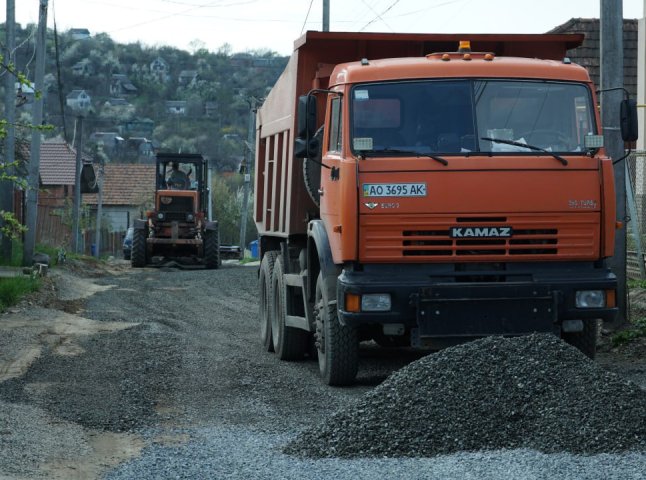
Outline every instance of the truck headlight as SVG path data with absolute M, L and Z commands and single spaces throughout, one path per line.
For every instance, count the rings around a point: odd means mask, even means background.
M 391 309 L 391 298 L 390 294 L 364 294 L 361 298 L 361 311 L 371 312 L 390 311 Z
M 164 220 L 165 216 L 163 212 L 158 212 L 157 215 L 157 219 L 160 220 Z
M 191 222 L 194 220 L 194 215 L 192 213 L 188 213 L 186 216 L 186 221 Z
M 575 295 L 575 304 L 577 308 L 602 308 L 606 306 L 606 302 L 605 293 L 603 290 L 584 290 L 580 291 L 577 291 Z

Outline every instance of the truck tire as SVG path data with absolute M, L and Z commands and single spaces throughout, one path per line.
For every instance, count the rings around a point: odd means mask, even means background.
M 277 251 L 269 251 L 263 256 L 260 267 L 259 276 L 260 302 L 259 300 L 259 313 L 258 317 L 259 321 L 260 339 L 264 350 L 270 352 L 274 351 L 272 336 L 272 312 L 270 299 L 272 298 L 272 279 L 275 261 L 279 254 Z
M 207 269 L 217 269 L 221 264 L 221 260 L 219 248 L 219 230 L 217 224 L 214 229 L 204 231 L 204 264 Z
M 596 351 L 598 331 L 598 321 L 594 319 L 583 321 L 584 326 L 582 332 L 568 333 L 562 333 L 562 339 L 579 350 L 591 359 L 594 359 L 596 355 Z
M 133 238 L 131 254 L 131 266 L 134 268 L 141 268 L 146 266 L 147 262 L 147 247 L 146 242 L 147 236 L 147 229 L 135 229 L 133 233 Z
M 281 360 L 297 360 L 303 358 L 308 348 L 308 332 L 297 328 L 287 326 L 285 321 L 287 313 L 287 289 L 283 275 L 284 271 L 282 255 L 279 255 L 274 264 L 274 268 L 272 274 L 271 305 L 271 318 L 272 322 L 271 327 L 271 331 L 273 346 L 275 352 Z
M 322 143 L 324 127 L 322 125 L 316 132 L 312 140 L 318 141 L 318 146 L 317 155 L 310 160 L 308 157 L 303 160 L 303 176 L 306 189 L 310 197 L 317 206 L 320 206 L 320 195 L 319 190 L 321 183 L 321 171 L 322 149 Z
M 338 320 L 336 304 L 329 301 L 327 291 L 324 287 L 324 280 L 323 275 L 319 274 L 316 285 L 315 309 L 316 323 L 316 343 L 318 352 L 319 370 L 324 383 L 331 386 L 343 386 L 353 384 L 358 370 L 358 356 L 359 346 L 357 330 L 352 327 L 341 325 Z

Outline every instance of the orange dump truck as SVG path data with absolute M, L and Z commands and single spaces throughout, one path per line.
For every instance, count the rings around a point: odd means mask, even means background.
M 258 112 L 256 137 L 255 218 L 259 233 L 260 269 L 260 332 L 264 347 L 286 361 L 317 354 L 321 375 L 329 385 L 351 384 L 357 373 L 360 341 L 373 340 L 383 346 L 413 345 L 437 348 L 482 336 L 554 332 L 594 357 L 597 319 L 612 320 L 616 313 L 616 279 L 603 260 L 613 254 L 616 223 L 613 167 L 604 150 L 594 86 L 585 69 L 565 59 L 566 50 L 582 43 L 581 35 L 464 35 L 309 32 L 300 38 L 285 70 Z

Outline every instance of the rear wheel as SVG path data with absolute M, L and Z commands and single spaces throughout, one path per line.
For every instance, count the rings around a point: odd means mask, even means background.
M 578 349 L 587 356 L 592 359 L 594 359 L 596 355 L 596 348 L 598 332 L 598 320 L 593 319 L 591 320 L 583 320 L 583 331 L 572 333 L 562 333 L 562 338 L 564 341 Z
M 272 313 L 270 299 L 272 295 L 272 279 L 275 261 L 279 253 L 275 251 L 269 251 L 264 255 L 260 265 L 259 280 L 260 296 L 259 317 L 260 337 L 263 347 L 266 351 L 273 352 L 274 350 L 272 338 Z
M 286 326 L 287 306 L 287 289 L 283 275 L 284 271 L 282 255 L 279 255 L 275 262 L 272 277 L 272 290 L 271 294 L 272 304 L 272 318 L 271 331 L 274 350 L 281 360 L 295 360 L 303 358 L 308 346 L 308 332 L 297 328 Z
M 146 249 L 147 229 L 135 229 L 133 233 L 133 238 L 131 254 L 131 263 L 132 267 L 137 268 L 141 268 L 145 266 L 147 262 L 146 255 Z
M 221 265 L 221 261 L 219 249 L 219 230 L 217 224 L 214 229 L 204 231 L 204 264 L 207 269 L 217 269 Z
M 319 368 L 321 376 L 326 384 L 340 386 L 353 384 L 358 370 L 358 352 L 359 346 L 357 330 L 352 327 L 341 325 L 338 320 L 336 304 L 330 302 L 324 283 L 323 275 L 319 274 L 316 285 L 315 309 L 316 321 L 316 344 L 318 352 Z

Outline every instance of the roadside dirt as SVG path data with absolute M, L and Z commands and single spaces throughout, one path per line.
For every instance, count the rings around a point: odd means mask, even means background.
M 639 385 L 642 389 L 646 389 L 646 337 L 638 338 L 617 346 L 613 346 L 612 337 L 623 329 L 630 328 L 629 324 L 616 331 L 603 329 L 599 339 L 598 347 L 597 362 L 609 370 L 626 378 Z M 646 289 L 631 289 L 629 298 L 630 310 L 630 318 L 634 320 L 646 317 Z

